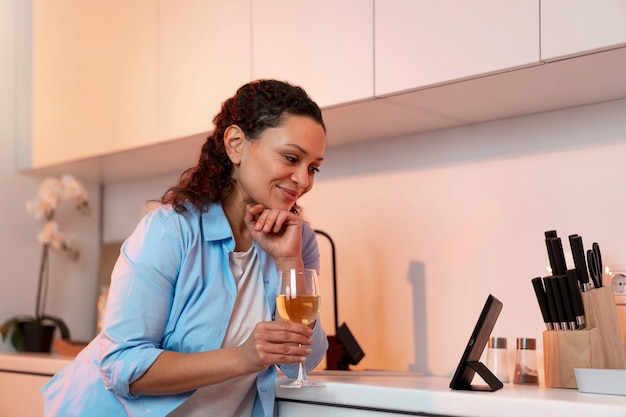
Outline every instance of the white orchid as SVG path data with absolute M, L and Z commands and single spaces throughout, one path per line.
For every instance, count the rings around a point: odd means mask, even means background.
M 55 220 L 50 220 L 45 223 L 43 229 L 39 234 L 37 238 L 40 243 L 49 245 L 55 249 L 60 251 L 62 244 L 63 236 L 59 230 L 58 224 Z
M 45 220 L 44 227 L 38 236 L 38 241 L 43 244 L 58 250 L 62 250 L 70 258 L 76 260 L 79 254 L 76 250 L 71 247 L 70 240 L 60 232 L 58 224 L 54 219 L 56 211 L 62 202 L 70 200 L 76 200 L 76 209 L 83 214 L 89 214 L 90 210 L 88 202 L 88 193 L 81 183 L 75 179 L 72 175 L 66 174 L 59 178 L 53 177 L 48 177 L 43 180 L 34 199 L 27 202 L 26 206 L 29 213 L 33 214 L 36 220 Z

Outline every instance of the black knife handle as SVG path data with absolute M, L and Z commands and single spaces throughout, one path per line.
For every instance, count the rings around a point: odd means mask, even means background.
M 567 275 L 559 275 L 556 279 L 557 281 L 564 309 L 567 322 L 571 324 L 573 330 L 575 326 L 575 321 L 576 321 L 573 309 L 573 304 L 572 297 L 570 293 Z
M 552 277 L 548 276 L 549 277 L 543 277 L 544 286 L 546 293 L 546 297 L 550 314 L 554 328 L 558 330 L 559 326 L 559 322 L 560 322 L 556 307 L 556 302 L 554 298 L 554 293 L 550 281 Z
M 578 328 L 582 328 L 585 327 L 585 318 L 584 305 L 582 300 L 582 296 L 580 291 L 578 278 L 576 270 L 571 269 L 567 271 L 567 280 L 569 288 L 569 292 L 572 300 L 572 304 L 575 317 Z
M 561 239 L 558 237 L 550 238 L 549 240 L 553 253 L 556 270 L 553 269 L 552 276 L 565 275 L 567 270 Z
M 544 322 L 548 330 L 553 330 L 553 320 L 550 314 L 547 297 L 543 284 L 541 277 L 536 277 L 531 280 L 541 313 Z
M 552 290 L 558 317 L 561 324 L 562 329 L 565 330 L 567 329 L 567 324 L 568 320 L 566 316 L 565 311 L 563 300 L 557 278 L 553 276 L 549 280 L 550 285 L 552 286 Z
M 544 231 L 545 241 L 546 247 L 550 266 L 554 274 L 555 270 L 556 272 L 557 267 L 555 261 L 554 255 L 550 241 L 551 238 L 556 238 L 557 236 L 557 231 L 555 230 Z
M 584 245 L 583 247 L 582 237 L 578 235 L 571 235 L 569 238 L 571 250 L 575 266 L 575 268 L 578 280 L 581 284 L 583 291 L 587 291 L 589 284 L 589 276 L 587 268 L 587 264 L 585 256 Z
M 550 231 L 546 231 L 545 230 L 544 235 L 546 239 L 557 237 L 558 237 L 557 231 L 555 230 L 548 230 Z

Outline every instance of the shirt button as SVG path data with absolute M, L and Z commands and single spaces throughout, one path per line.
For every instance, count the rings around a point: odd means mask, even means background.
M 263 387 L 262 389 L 261 387 L 261 392 L 267 392 L 267 389 Z

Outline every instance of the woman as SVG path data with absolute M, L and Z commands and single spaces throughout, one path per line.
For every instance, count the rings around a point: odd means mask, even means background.
M 321 361 L 327 347 L 326 336 L 319 322 L 308 326 L 274 319 L 277 269 L 308 268 L 319 269 L 319 255 L 314 231 L 298 217 L 297 199 L 312 188 L 315 174 L 323 161 L 326 145 L 325 129 L 320 110 L 301 88 L 271 79 L 244 84 L 233 97 L 224 102 L 214 121 L 215 131 L 205 142 L 197 165 L 183 173 L 178 183 L 162 196 L 162 206 L 146 215 L 123 246 L 113 271 L 103 331 L 73 361 L 43 388 L 46 416 L 197 416 L 273 416 L 276 363 L 287 376 L 295 376 L 299 361 L 311 369 Z

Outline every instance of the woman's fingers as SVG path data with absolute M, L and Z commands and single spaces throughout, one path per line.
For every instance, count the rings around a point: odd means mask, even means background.
M 313 342 L 310 337 L 312 334 L 312 330 L 301 324 L 294 323 L 289 321 L 273 321 L 271 322 L 264 322 L 258 323 L 253 333 L 256 338 L 260 340 L 264 340 L 276 344 L 298 344 L 308 346 Z
M 248 364 L 245 368 L 254 372 L 276 363 L 296 363 L 305 361 L 307 356 L 313 352 L 309 346 L 313 343 L 311 338 L 312 330 L 303 325 L 285 321 L 277 322 L 262 322 L 258 323 L 249 338 L 241 345 L 243 360 Z
M 280 232 L 286 220 L 289 219 L 290 213 L 284 210 L 272 209 L 266 208 L 260 204 L 255 206 L 248 206 L 247 212 L 250 216 L 249 220 L 250 224 L 254 218 L 254 230 L 258 231 L 278 233 Z

